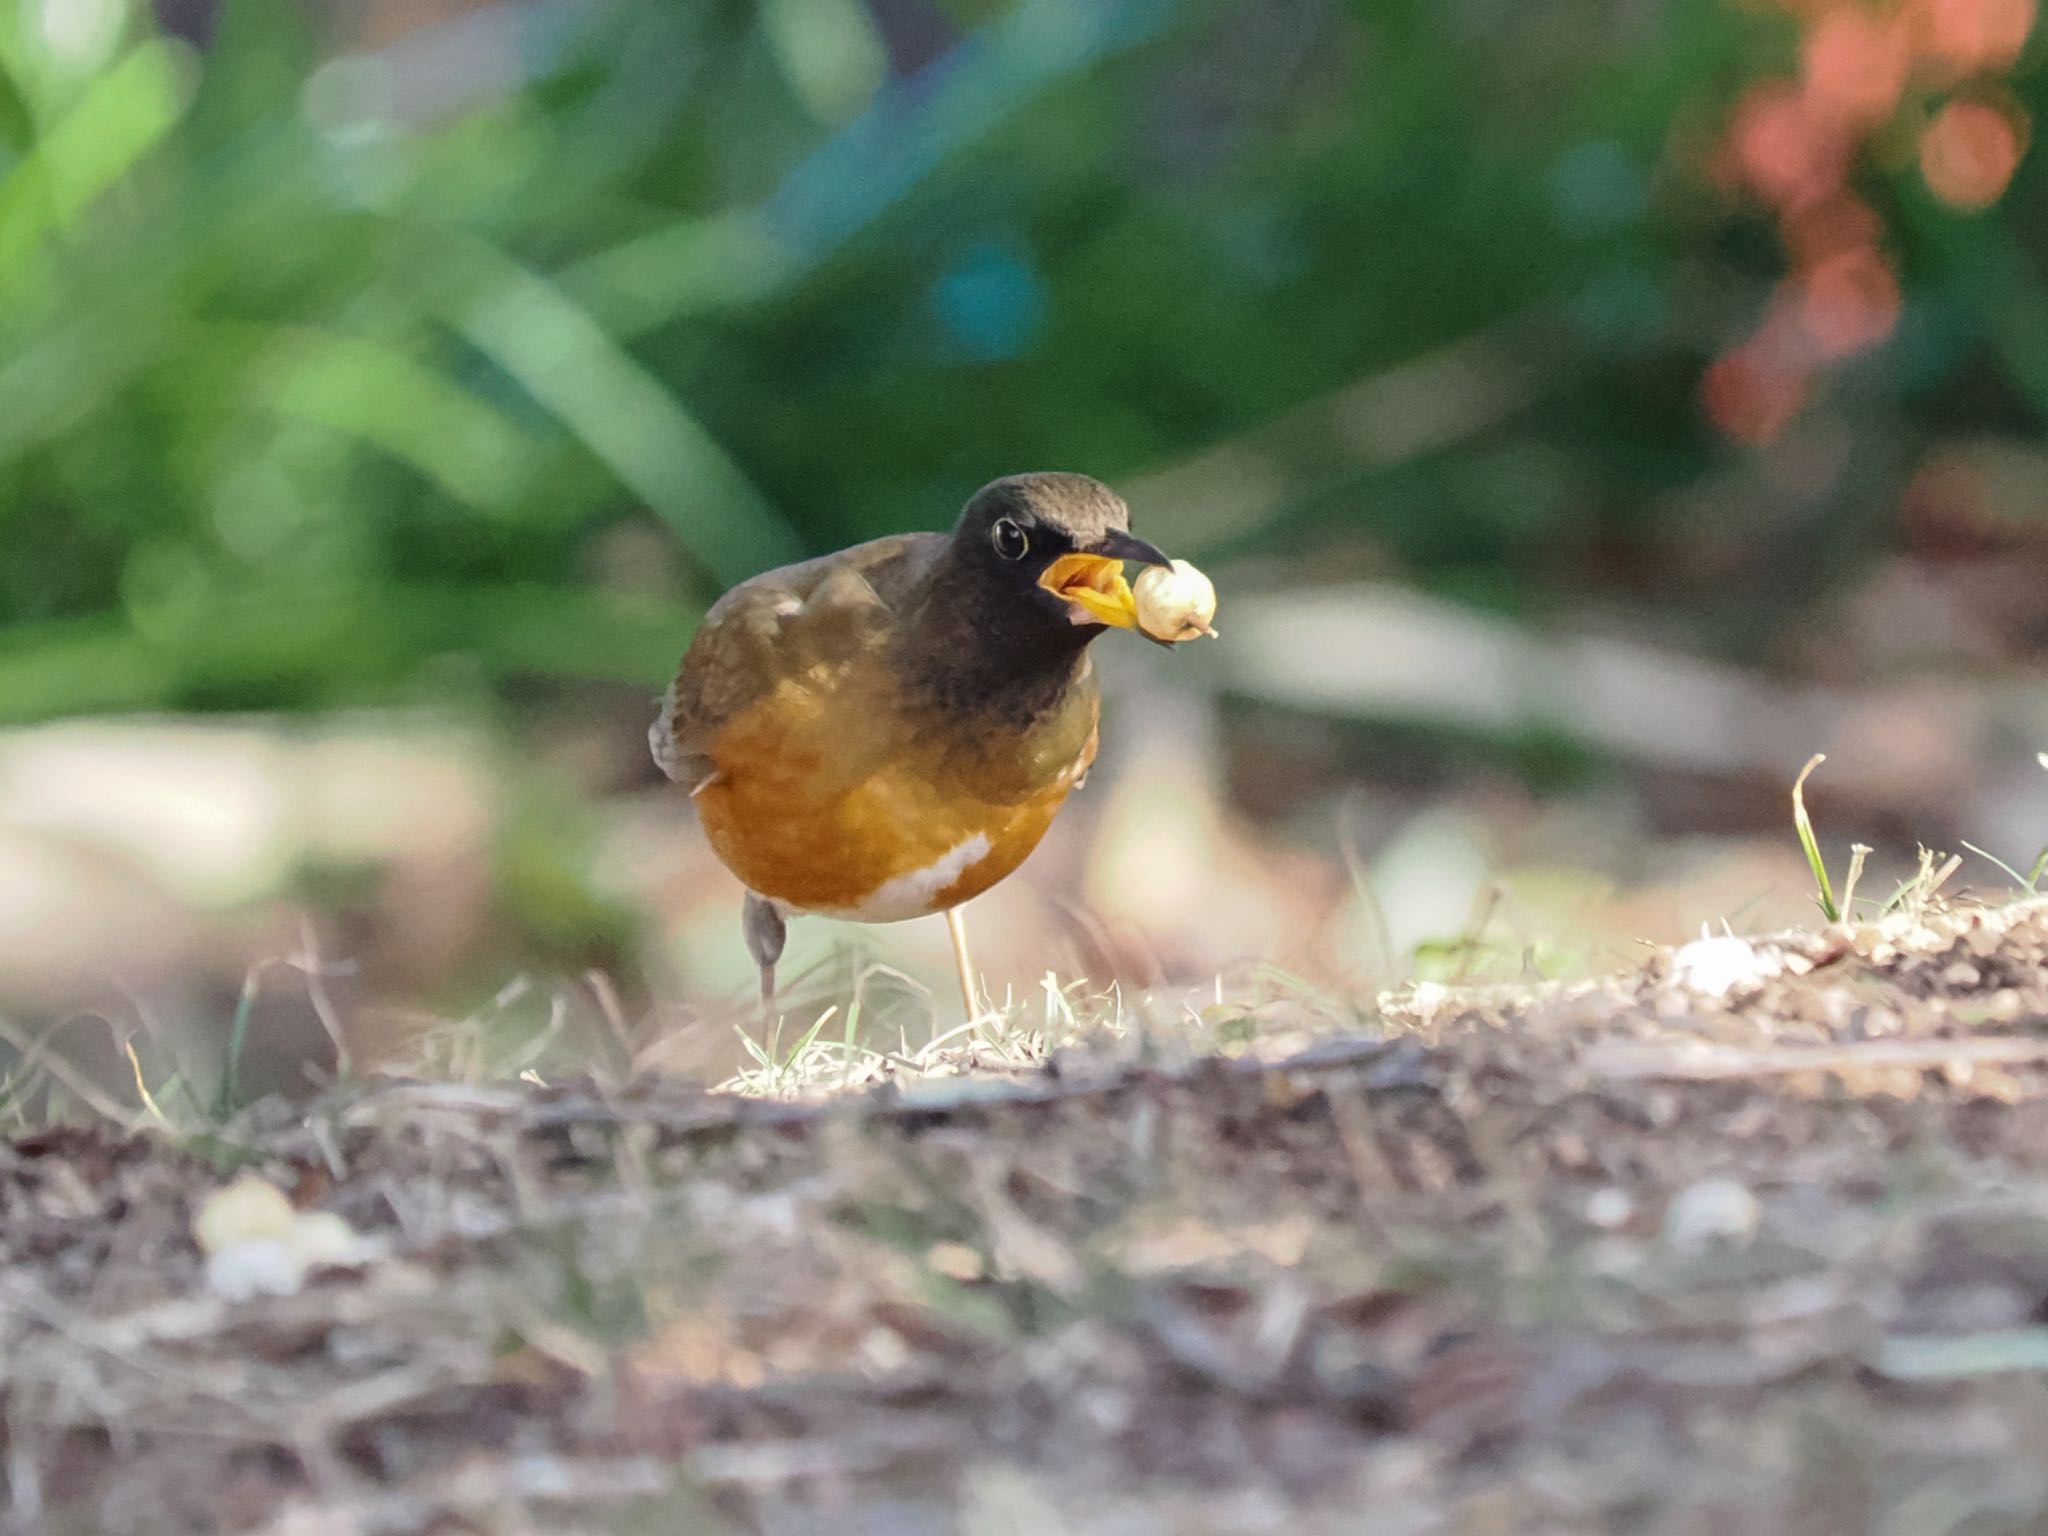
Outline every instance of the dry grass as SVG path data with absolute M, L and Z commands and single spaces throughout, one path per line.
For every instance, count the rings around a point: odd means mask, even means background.
M 1827 926 L 1757 939 L 1722 933 L 1586 982 L 1467 983 L 1487 915 L 1447 946 L 1448 974 L 1355 1004 L 1256 968 L 1194 993 L 1128 993 L 1055 978 L 960 1023 L 887 967 L 857 969 L 841 1000 L 764 1019 L 753 1008 L 696 1022 L 742 1041 L 741 1068 L 708 1090 L 663 1075 L 673 1040 L 624 1014 L 603 978 L 509 985 L 479 1011 L 418 1029 L 414 1077 L 341 1083 L 309 1105 L 233 1105 L 257 987 L 291 982 L 347 1055 L 327 965 L 313 948 L 250 977 L 220 1065 L 163 1059 L 145 1031 L 85 1019 L 117 1045 L 113 1077 L 0 1020 L 15 1055 L 0 1100 L 0 1536 L 47 1532 L 840 1531 L 862 1521 L 928 1532 L 1348 1532 L 1367 1506 L 1379 1531 L 1458 1532 L 1863 1528 L 1902 1502 L 1928 1532 L 2014 1533 L 2048 1520 L 2036 1442 L 2048 1329 L 2048 900 L 1952 897 L 1959 862 L 1923 850 L 1914 873 L 1882 898 L 1862 896 L 1863 849 L 1835 891 L 1801 797 L 1793 803 Z M 359 1253 L 254 1296 L 194 1243 L 194 1217 L 232 1174 L 254 1172 L 369 1238 Z
M 1093 994 L 1082 981 L 1063 984 L 1048 972 L 1039 999 L 1008 997 L 949 1029 L 926 1025 L 923 1043 L 912 1046 L 907 1023 L 896 1022 L 893 1046 L 869 1043 L 878 1030 L 862 1027 L 867 995 L 858 983 L 848 1004 L 828 1006 L 785 1050 L 782 1043 L 786 1020 L 778 1016 L 760 1039 L 757 1026 L 733 1025 L 750 1058 L 750 1065 L 719 1085 L 721 1091 L 785 1098 L 856 1089 L 903 1077 L 943 1077 L 975 1072 L 1019 1072 L 1041 1065 L 1053 1051 L 1092 1036 L 1124 1037 L 1129 1027 L 1120 990 Z
M 1 1532 L 841 1531 L 867 1519 L 908 1531 L 1241 1532 L 1351 1530 L 1362 1506 L 1388 1531 L 1544 1530 L 1868 1529 L 1886 1508 L 1937 1509 L 1926 1531 L 2019 1532 L 2048 1517 L 2036 1446 L 2048 1278 L 2048 903 L 1947 904 L 1932 883 L 1882 919 L 1759 940 L 1711 939 L 1585 984 L 1404 987 L 1373 1018 L 1299 998 L 1272 976 L 1197 998 L 1118 996 L 1056 986 L 909 1050 L 831 1013 L 776 1042 L 724 1093 L 653 1078 L 359 1084 L 298 1110 L 266 1103 L 199 1137 L 105 1123 L 23 1133 L 0 1151 Z M 292 1294 L 231 1298 L 192 1240 L 193 1214 L 234 1170 L 255 1170 L 376 1241 Z

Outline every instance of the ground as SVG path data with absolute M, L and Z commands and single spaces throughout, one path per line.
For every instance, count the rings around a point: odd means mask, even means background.
M 668 1083 L 359 1084 L 298 1108 L 266 1103 L 212 1136 L 59 1125 L 0 1144 L 0 1533 L 385 1532 L 1151 1533 L 1876 1531 L 1977 1536 L 2041 1529 L 2048 1506 L 2048 904 L 1924 908 L 1769 940 L 1708 940 L 1592 984 L 1408 989 L 1369 1008 L 1125 1009 L 1118 1029 L 956 1038 L 947 1076 L 869 1063 L 858 1089 L 790 1099 Z M 252 1171 L 360 1233 L 360 1249 L 285 1294 L 248 1296 L 193 1237 L 209 1195 Z M 752 1087 L 817 1089 L 824 1075 L 774 1069 Z

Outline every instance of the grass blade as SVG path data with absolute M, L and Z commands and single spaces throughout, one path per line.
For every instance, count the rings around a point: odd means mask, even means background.
M 142 1105 L 159 1125 L 168 1127 L 170 1122 L 147 1085 L 145 1073 L 132 1040 L 123 1040 L 122 1048 L 132 1072 L 133 1082 Z
M 1796 831 L 1817 885 L 1817 900 L 1827 922 L 1839 921 L 1841 915 L 1804 800 L 1804 786 L 1809 776 L 1825 760 L 1825 755 L 1816 753 L 1812 756 L 1798 775 L 1791 792 Z
M 258 986 L 259 971 L 253 969 L 247 974 L 234 1014 L 225 1054 L 221 1086 L 216 1100 L 215 1120 L 226 1121 L 239 1103 L 241 1059 L 245 1048 Z
M 1841 909 L 1846 917 L 1853 918 L 1856 888 L 1864 871 L 1867 858 L 1874 850 L 1868 845 L 1857 843 L 1851 847 L 1851 860 L 1841 894 Z
M 782 1070 L 786 1072 L 792 1070 L 815 1041 L 825 1025 L 839 1010 L 836 1004 L 827 1008 L 814 1023 L 795 1043 L 782 1064 Z
M 734 1028 L 745 1049 L 758 1065 L 772 1073 L 776 1070 L 776 1065 L 765 1049 L 741 1026 L 735 1023 Z
M 2012 866 L 1983 848 L 1964 840 L 1960 845 L 1965 849 L 1992 864 L 2009 877 L 2017 887 L 2033 893 L 2043 862 L 2037 859 L 2033 876 L 2023 876 Z M 2048 851 L 2044 851 L 2043 860 L 2048 860 Z

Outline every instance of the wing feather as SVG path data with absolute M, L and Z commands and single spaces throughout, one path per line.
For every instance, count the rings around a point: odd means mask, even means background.
M 766 572 L 731 589 L 712 606 L 695 634 L 649 732 L 650 750 L 664 774 L 696 794 L 718 773 L 713 749 L 721 728 L 788 679 L 807 676 L 819 687 L 830 687 L 834 673 L 887 635 L 902 605 L 945 542 L 944 534 L 916 533 L 880 539 L 837 554 Z

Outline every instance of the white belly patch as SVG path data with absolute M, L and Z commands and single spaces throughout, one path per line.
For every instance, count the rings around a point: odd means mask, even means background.
M 957 882 L 967 870 L 989 855 L 992 845 L 987 835 L 978 833 L 949 850 L 929 866 L 889 879 L 853 908 L 824 911 L 820 915 L 861 922 L 892 922 L 931 914 L 937 894 Z

